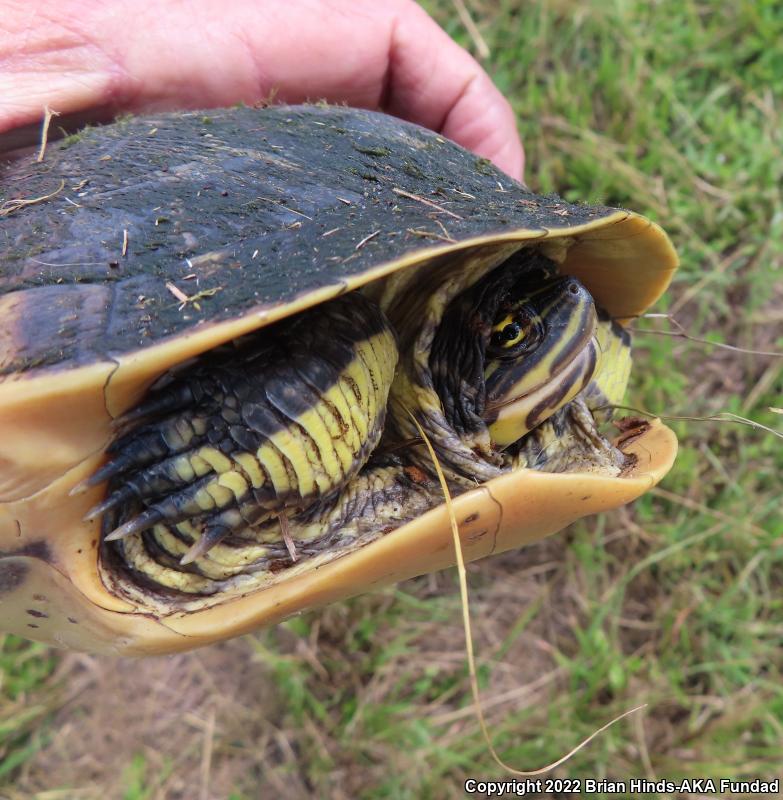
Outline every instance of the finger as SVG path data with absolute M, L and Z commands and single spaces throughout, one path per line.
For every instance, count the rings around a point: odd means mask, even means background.
M 386 65 L 388 19 L 371 12 L 364 20 L 358 8 L 347 13 L 331 13 L 328 3 L 315 0 L 293 0 L 289 3 L 238 0 L 224 5 L 216 15 L 214 0 L 137 0 L 132 5 L 114 0 L 65 0 L 53 5 L 42 0 L 1 0 L 0 31 L 0 131 L 38 120 L 47 104 L 65 116 L 97 107 L 111 111 L 227 105 L 239 102 L 254 103 L 276 92 L 278 99 L 293 102 L 326 98 L 364 106 L 376 104 Z
M 493 162 L 517 180 L 522 178 L 524 166 L 524 152 L 516 127 L 515 117 L 510 105 L 477 62 L 460 47 L 415 4 L 406 2 L 407 10 L 398 17 L 398 23 L 393 30 L 389 53 L 389 87 L 386 110 L 438 131 Z
M 0 132 L 38 120 L 45 104 L 66 116 L 97 109 L 104 119 L 120 111 L 229 105 L 238 102 L 253 103 L 271 96 L 286 102 L 322 99 L 370 108 L 382 106 L 390 112 L 439 131 L 492 160 L 515 177 L 521 176 L 522 152 L 509 106 L 477 63 L 410 0 L 383 3 L 295 0 L 285 3 L 238 0 L 223 7 L 217 16 L 212 0 L 171 0 L 165 3 L 139 0 L 132 5 L 110 0 L 62 0 L 57 4 L 5 0 L 0 45 Z

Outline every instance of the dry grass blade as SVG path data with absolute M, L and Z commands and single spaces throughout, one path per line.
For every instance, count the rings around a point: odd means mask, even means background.
M 740 411 L 746 415 L 750 410 L 754 408 L 763 396 L 773 391 L 776 382 L 783 371 L 783 362 L 771 362 L 744 398 Z
M 182 310 L 186 305 L 190 304 L 198 311 L 202 310 L 198 300 L 206 298 L 210 298 L 222 290 L 221 286 L 201 290 L 192 295 L 187 295 L 172 282 L 168 280 L 165 285 L 168 290 L 180 303 L 178 309 Z
M 290 533 L 290 529 L 287 516 L 284 514 L 279 514 L 278 519 L 281 531 L 282 537 L 292 563 L 295 563 L 298 559 L 298 557 L 295 545 Z
M 683 338 L 698 343 L 739 353 L 779 358 L 783 358 L 783 353 L 772 351 L 767 351 L 744 348 L 693 336 L 687 332 L 683 325 L 676 320 L 671 313 L 649 313 L 640 317 L 646 319 L 666 319 L 678 330 L 672 331 L 658 331 L 646 329 L 631 328 L 632 333 L 648 334 Z
M 489 58 L 491 54 L 490 48 L 482 36 L 472 17 L 468 8 L 463 0 L 453 0 L 453 4 L 461 22 L 470 36 L 476 52 L 477 57 L 481 60 L 485 60 Z
M 395 187 L 391 190 L 398 195 L 410 199 L 428 206 L 455 219 L 461 220 L 464 218 L 432 201 L 420 196 Z
M 200 800 L 209 800 L 210 795 L 209 791 L 213 749 L 215 736 L 215 711 L 211 709 L 205 726 L 200 773 L 201 782 L 200 793 Z
M 783 440 L 783 433 L 758 422 L 730 412 L 721 412 L 707 416 L 672 415 L 656 414 L 637 407 L 622 405 L 613 405 L 600 407 L 630 411 L 637 414 L 651 418 L 656 418 L 669 421 L 715 422 L 722 423 L 737 424 L 763 431 Z
M 449 243 L 453 243 L 457 240 L 452 239 L 454 238 L 444 236 L 437 233 L 423 230 L 408 228 L 406 232 L 417 237 L 433 239 Z
M 189 296 L 176 286 L 176 285 L 169 281 L 170 282 L 166 282 L 166 287 L 175 298 L 183 304 L 189 302 Z
M 366 236 L 356 245 L 354 249 L 357 250 L 361 249 L 362 247 L 374 238 L 382 231 L 377 230 Z
M 59 187 L 51 193 L 34 198 L 24 199 L 12 199 L 4 201 L 0 208 L 0 217 L 7 216 L 23 208 L 41 203 L 53 198 L 59 194 L 65 188 L 65 180 L 61 180 Z
M 42 125 L 41 138 L 41 142 L 36 161 L 38 163 L 42 162 L 45 154 L 48 138 L 48 133 L 52 117 L 59 116 L 59 112 L 55 111 L 46 106 L 44 108 L 44 119 Z
M 425 444 L 437 475 L 443 494 L 449 517 L 456 557 L 460 589 L 463 621 L 470 681 L 476 714 L 484 738 L 491 756 L 500 767 L 511 774 L 522 776 L 534 776 L 547 773 L 566 762 L 595 738 L 614 724 L 633 713 L 646 707 L 646 703 L 632 708 L 617 716 L 595 731 L 559 759 L 542 767 L 531 770 L 520 770 L 509 765 L 502 760 L 492 744 L 481 701 L 475 661 L 470 618 L 466 571 L 457 522 L 452 500 L 445 477 L 436 454 L 429 439 L 413 413 L 407 410 Z

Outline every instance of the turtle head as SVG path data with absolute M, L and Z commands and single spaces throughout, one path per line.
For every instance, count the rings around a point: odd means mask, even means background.
M 598 314 L 591 294 L 575 277 L 558 275 L 556 264 L 536 252 L 522 251 L 456 295 L 445 308 L 434 332 L 428 362 L 440 412 L 428 411 L 430 415 L 442 413 L 445 425 L 456 436 L 440 447 L 447 460 L 454 449 L 465 448 L 466 463 L 473 469 L 470 453 L 503 450 L 527 434 L 576 397 L 593 379 L 599 367 Z
M 502 448 L 518 440 L 575 397 L 592 379 L 598 367 L 599 355 L 596 340 L 598 320 L 593 299 L 585 287 L 573 277 L 551 277 L 544 275 L 533 281 L 526 275 L 510 288 L 495 314 L 485 353 L 484 375 L 485 402 L 482 416 L 494 445 Z

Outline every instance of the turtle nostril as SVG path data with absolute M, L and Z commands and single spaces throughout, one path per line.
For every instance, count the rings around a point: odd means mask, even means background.
M 568 285 L 568 290 L 570 293 L 575 295 L 579 293 L 579 287 L 576 283 L 572 283 Z

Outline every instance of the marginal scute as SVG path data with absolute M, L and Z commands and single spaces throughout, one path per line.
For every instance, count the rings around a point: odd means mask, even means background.
M 596 301 L 613 319 L 626 320 L 640 315 L 656 301 L 668 286 L 678 265 L 678 260 L 670 240 L 657 224 L 637 214 L 625 212 L 621 218 L 606 226 L 596 226 L 574 236 L 574 244 L 569 248 L 560 270 L 581 279 L 589 288 Z
M 27 565 L 21 560 L 2 559 L 0 562 L 0 598 L 4 595 L 15 591 L 23 584 L 29 571 Z

